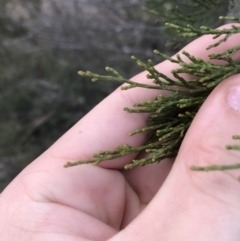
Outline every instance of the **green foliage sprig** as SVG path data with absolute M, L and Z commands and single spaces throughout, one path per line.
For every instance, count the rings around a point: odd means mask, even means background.
M 173 63 L 178 64 L 178 67 L 172 71 L 172 77 L 167 76 L 157 70 L 150 59 L 146 64 L 135 57 L 131 57 L 142 69 L 148 72 L 147 78 L 152 80 L 152 84 L 143 84 L 125 78 L 115 70 L 109 67 L 105 68 L 110 75 L 100 75 L 87 71 L 88 72 L 79 71 L 80 76 L 89 77 L 94 81 L 116 81 L 127 84 L 121 87 L 123 91 L 133 88 L 144 88 L 168 91 L 167 95 L 159 95 L 153 100 L 145 101 L 135 104 L 132 108 L 126 107 L 124 110 L 130 113 L 149 113 L 149 117 L 147 122 L 146 127 L 132 131 L 130 135 L 146 132 L 149 133 L 150 138 L 145 145 L 137 147 L 133 147 L 127 144 L 119 147 L 112 151 L 105 151 L 95 154 L 91 160 L 82 160 L 78 162 L 68 163 L 64 167 L 76 166 L 75 165 L 90 163 L 97 165 L 106 160 L 110 160 L 130 154 L 142 151 L 150 154 L 146 158 L 134 160 L 129 164 L 125 166 L 127 170 L 139 165 L 143 166 L 152 163 L 156 163 L 166 158 L 171 158 L 176 156 L 185 135 L 192 121 L 200 107 L 211 92 L 217 85 L 230 76 L 240 73 L 240 61 L 232 58 L 233 54 L 240 50 L 240 45 L 218 54 L 213 54 L 209 55 L 209 59 L 214 60 L 222 60 L 225 64 L 218 64 L 196 57 L 185 51 L 181 52 L 185 58 L 183 59 L 179 53 L 175 57 L 171 57 L 156 50 L 153 52 L 158 56 Z M 240 33 L 240 27 L 233 25 L 228 29 L 215 29 L 204 26 L 198 28 L 191 25 L 183 26 L 172 23 L 165 26 L 178 31 L 184 37 L 197 37 L 208 34 L 213 35 L 213 39 L 216 39 L 216 43 L 208 47 L 208 49 L 218 46 L 234 34 Z M 240 168 L 240 164 L 237 164 L 225 166 L 191 167 L 192 170 L 202 171 L 221 170 L 226 170 Z M 240 17 L 219 17 L 222 19 L 240 21 Z M 227 149 L 240 150 L 240 146 L 227 146 Z M 195 1 L 196 4 L 201 4 L 203 1 Z M 234 139 L 240 139 L 240 136 L 234 136 Z M 191 77 L 186 78 L 186 74 Z

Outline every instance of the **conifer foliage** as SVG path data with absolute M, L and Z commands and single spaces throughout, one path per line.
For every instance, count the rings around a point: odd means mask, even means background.
M 227 78 L 240 72 L 240 60 L 233 60 L 232 55 L 240 50 L 240 44 L 219 54 L 213 54 L 209 55 L 209 60 L 222 60 L 225 64 L 217 64 L 194 56 L 190 53 L 183 51 L 186 61 L 178 54 L 176 57 L 171 57 L 156 50 L 153 52 L 162 59 L 169 61 L 178 65 L 178 67 L 172 71 L 172 79 L 157 70 L 151 60 L 146 63 L 135 57 L 131 59 L 144 70 L 148 72 L 147 76 L 152 82 L 152 84 L 146 84 L 138 83 L 124 77 L 114 69 L 106 67 L 107 75 L 100 75 L 87 71 L 88 72 L 79 71 L 80 76 L 89 77 L 94 81 L 116 81 L 127 84 L 122 87 L 122 90 L 127 90 L 133 88 L 145 88 L 169 91 L 167 96 L 159 95 L 155 99 L 134 104 L 134 107 L 126 107 L 124 110 L 130 113 L 149 113 L 150 115 L 145 127 L 137 130 L 133 130 L 129 135 L 135 135 L 139 133 L 148 132 L 151 137 L 148 142 L 141 146 L 133 147 L 126 144 L 111 151 L 104 151 L 93 155 L 92 160 L 80 160 L 79 162 L 67 163 L 65 167 L 75 166 L 81 164 L 92 163 L 96 165 L 106 160 L 111 160 L 132 153 L 143 151 L 150 154 L 147 158 L 134 160 L 125 166 L 127 170 L 139 165 L 143 166 L 152 163 L 157 163 L 166 158 L 175 157 L 177 154 L 186 132 L 200 107 L 211 92 L 217 85 Z M 227 41 L 229 37 L 240 32 L 240 27 L 233 24 L 230 29 L 217 29 L 203 25 L 204 19 L 219 7 L 228 5 L 229 9 L 234 8 L 234 1 L 214 0 L 194 0 L 183 3 L 180 1 L 176 7 L 176 1 L 148 0 L 147 3 L 148 11 L 154 14 L 158 17 L 159 23 L 164 23 L 168 31 L 174 31 L 179 35 L 181 40 L 186 39 L 188 41 L 204 35 L 212 35 L 216 42 L 212 45 L 208 46 L 208 49 L 214 48 Z M 240 168 L 240 163 L 232 165 L 220 166 L 217 165 L 205 167 L 191 167 L 192 170 L 204 171 L 221 170 L 226 170 Z M 218 21 L 229 21 L 240 22 L 240 17 L 236 16 L 220 16 Z M 240 150 L 239 145 L 227 146 L 227 149 Z M 192 78 L 185 78 L 183 74 L 186 74 Z M 240 136 L 234 136 L 233 139 L 238 140 Z M 177 42 L 173 39 L 172 44 Z

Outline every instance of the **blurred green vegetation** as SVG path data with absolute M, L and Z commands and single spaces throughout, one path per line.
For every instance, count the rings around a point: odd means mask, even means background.
M 195 0 L 189 0 L 185 1 L 179 0 L 146 0 L 147 11 L 151 14 L 155 15 L 158 23 L 164 25 L 165 23 L 169 23 L 181 26 L 191 25 L 196 28 L 200 28 L 202 26 L 208 26 L 214 28 L 221 26 L 224 22 L 218 18 L 221 16 L 229 14 L 233 7 L 231 5 L 229 0 L 207 0 L 203 1 Z M 164 35 L 167 40 L 166 45 L 172 49 L 179 50 L 185 45 L 194 39 L 186 38 L 179 34 L 173 29 L 169 28 L 165 28 Z M 235 0 L 231 2 L 236 2 Z

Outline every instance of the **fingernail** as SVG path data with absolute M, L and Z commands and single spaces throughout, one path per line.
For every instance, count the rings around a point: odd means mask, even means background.
M 240 86 L 236 86 L 238 87 L 234 87 L 230 88 L 227 99 L 228 105 L 232 108 L 238 111 L 240 111 Z

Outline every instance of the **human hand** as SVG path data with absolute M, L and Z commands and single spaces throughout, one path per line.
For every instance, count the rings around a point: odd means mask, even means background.
M 1 240 L 8 241 L 22 240 L 27 241 L 64 241 L 95 241 L 107 240 L 111 241 L 146 240 L 156 241 L 217 240 L 238 240 L 240 231 L 239 223 L 240 219 L 240 185 L 237 179 L 240 171 L 210 173 L 194 172 L 189 169 L 191 165 L 202 165 L 234 163 L 239 160 L 239 153 L 226 151 L 225 147 L 232 135 L 240 133 L 239 119 L 240 115 L 240 78 L 238 74 L 225 81 L 216 88 L 203 105 L 194 120 L 186 136 L 173 166 L 173 160 L 165 160 L 158 164 L 154 164 L 129 170 L 122 170 L 123 166 L 142 153 L 126 156 L 113 161 L 106 161 L 99 166 L 85 165 L 66 169 L 62 166 L 67 162 L 91 158 L 92 154 L 104 150 L 113 150 L 115 146 L 127 143 L 134 146 L 144 143 L 146 139 L 145 134 L 128 137 L 129 132 L 145 125 L 147 116 L 143 114 L 129 114 L 120 110 L 142 100 L 147 100 L 159 95 L 158 91 L 142 89 L 132 89 L 125 92 L 118 89 L 114 92 L 91 111 L 44 153 L 20 173 L 0 195 L 0 234 Z M 214 41 L 210 36 L 204 36 L 188 45 L 184 49 L 193 55 L 206 59 L 210 52 L 221 52 L 239 43 L 239 35 L 235 35 L 218 47 L 208 51 L 204 50 Z M 171 76 L 171 70 L 178 67 L 174 64 L 166 61 L 155 67 L 167 75 Z M 135 82 L 148 82 L 145 72 L 134 77 Z

